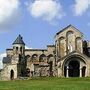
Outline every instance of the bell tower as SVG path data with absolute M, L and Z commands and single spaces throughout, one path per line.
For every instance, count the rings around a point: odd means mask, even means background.
M 20 56 L 24 55 L 25 45 L 24 41 L 23 40 L 23 39 L 20 34 L 19 35 L 13 43 L 13 55 L 22 55 Z
M 23 74 L 25 74 L 26 65 L 25 54 L 25 44 L 21 35 L 19 34 L 15 41 L 13 43 L 13 51 L 12 64 L 16 64 L 17 66 L 17 76 L 23 76 Z
M 21 36 L 20 34 L 13 43 L 13 51 L 12 64 L 20 64 L 26 60 L 24 60 L 25 54 L 25 44 L 22 37 Z

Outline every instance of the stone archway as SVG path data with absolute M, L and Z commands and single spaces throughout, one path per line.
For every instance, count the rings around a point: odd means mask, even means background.
M 64 65 L 64 76 L 67 77 L 85 77 L 86 75 L 86 62 L 81 58 L 77 56 L 72 55 L 74 56 L 68 58 L 68 59 L 65 60 Z
M 10 79 L 13 80 L 14 78 L 14 71 L 12 69 L 10 72 Z

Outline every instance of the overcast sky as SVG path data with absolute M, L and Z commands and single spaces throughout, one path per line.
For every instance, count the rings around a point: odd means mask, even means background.
M 13 42 L 20 33 L 23 37 L 24 41 L 28 47 L 33 48 L 46 48 L 46 45 L 50 44 L 54 44 L 54 38 L 55 34 L 63 28 L 70 24 L 74 25 L 77 28 L 85 35 L 85 39 L 90 40 L 90 0 L 0 0 L 0 52 L 1 54 L 4 53 L 7 48 L 12 48 L 12 44 Z

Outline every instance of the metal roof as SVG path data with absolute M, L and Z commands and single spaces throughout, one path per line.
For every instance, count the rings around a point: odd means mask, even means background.
M 16 44 L 21 44 L 25 45 L 24 41 L 23 40 L 23 39 L 20 34 L 19 35 L 14 42 L 13 45 Z

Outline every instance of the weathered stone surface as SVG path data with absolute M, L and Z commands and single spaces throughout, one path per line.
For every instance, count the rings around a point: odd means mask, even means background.
M 4 66 L 2 71 L 1 69 L 1 79 L 4 80 L 8 80 L 15 79 L 23 77 L 33 77 L 50 76 L 67 77 L 85 77 L 90 76 L 90 57 L 85 54 L 85 51 L 83 54 L 83 47 L 84 49 L 83 40 L 83 34 L 77 29 L 74 26 L 70 25 L 69 26 L 65 28 L 56 34 L 55 39 L 55 45 L 49 45 L 48 44 L 47 49 L 25 49 L 25 44 L 21 43 L 19 43 L 20 41 L 17 43 L 13 44 L 13 49 L 6 49 L 7 57 L 9 57 L 11 61 L 9 63 L 5 63 L 4 61 Z M 87 45 L 88 46 L 84 48 L 87 50 L 89 50 L 86 48 L 90 48 L 90 43 L 88 40 Z

